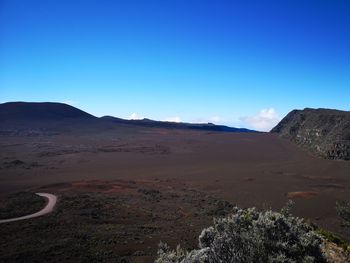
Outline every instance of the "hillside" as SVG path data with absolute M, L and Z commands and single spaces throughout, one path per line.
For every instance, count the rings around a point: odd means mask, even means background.
M 256 132 L 245 128 L 238 128 L 230 127 L 222 125 L 217 125 L 210 123 L 186 123 L 180 122 L 182 123 L 163 121 L 157 121 L 148 119 L 134 120 L 128 120 L 117 118 L 110 116 L 104 116 L 100 119 L 111 122 L 115 123 L 124 124 L 130 124 L 144 127 L 155 128 L 178 129 L 188 129 L 201 130 L 210 131 L 233 132 Z
M 29 120 L 37 121 L 40 120 L 50 120 L 75 119 L 92 119 L 97 118 L 81 110 L 69 105 L 61 103 L 45 102 L 41 103 L 29 102 L 10 102 L 6 103 L 0 104 L 0 121 Z
M 201 130 L 206 131 L 231 132 L 255 132 L 244 128 L 235 128 L 222 125 L 209 124 L 180 123 L 161 121 L 156 121 L 148 119 L 136 120 L 129 120 L 108 116 L 98 118 L 88 113 L 69 105 L 61 103 L 46 102 L 42 103 L 24 102 L 9 102 L 0 104 L 0 131 L 19 129 L 23 130 L 34 129 L 67 130 L 75 129 L 87 131 L 89 130 L 95 132 L 106 130 L 113 128 L 127 127 L 136 130 L 143 127 L 148 128 L 181 129 Z
M 270 131 L 273 133 L 279 133 L 282 137 L 287 138 L 308 149 L 314 153 L 328 159 L 337 159 L 350 160 L 350 112 L 328 109 L 313 109 L 307 108 L 303 110 L 293 110 L 275 127 Z

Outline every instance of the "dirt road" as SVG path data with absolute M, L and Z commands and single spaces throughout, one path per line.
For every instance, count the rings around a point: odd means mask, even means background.
M 45 207 L 41 210 L 35 213 L 28 215 L 20 217 L 13 218 L 0 220 L 0 224 L 3 223 L 5 223 L 17 221 L 24 220 L 41 216 L 49 213 L 52 212 L 56 204 L 57 200 L 57 196 L 47 193 L 35 193 L 38 195 L 47 199 L 48 199 L 48 202 Z

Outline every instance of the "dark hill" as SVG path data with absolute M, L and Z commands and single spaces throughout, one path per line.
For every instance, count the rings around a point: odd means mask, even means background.
M 182 123 L 162 121 L 156 121 L 148 119 L 134 120 L 127 120 L 110 116 L 104 116 L 100 119 L 107 121 L 115 123 L 126 124 L 130 124 L 138 126 L 154 128 L 178 129 L 186 129 L 210 131 L 233 132 L 255 132 L 255 131 L 243 128 L 238 128 L 230 127 L 222 125 L 217 125 L 210 123 Z
M 35 129 L 60 131 L 75 130 L 79 132 L 84 132 L 91 131 L 98 132 L 109 129 L 125 127 L 135 129 L 139 127 L 152 128 L 179 129 L 185 129 L 209 131 L 230 132 L 254 132 L 254 131 L 242 128 L 235 128 L 222 125 L 215 125 L 210 123 L 206 124 L 179 123 L 171 122 L 156 121 L 148 119 L 136 120 L 129 120 L 108 116 L 98 118 L 72 106 L 66 104 L 46 102 L 42 103 L 19 102 L 0 103 L 0 130 L 7 133 L 19 130 L 28 130 Z
M 313 109 L 307 108 L 303 110 L 293 110 L 275 127 L 270 132 L 278 133 L 283 137 L 289 139 L 319 155 L 329 159 L 339 159 L 350 160 L 350 112 L 330 109 Z
M 10 102 L 6 103 L 0 104 L 0 134 L 7 134 L 28 135 L 30 136 L 44 134 L 54 134 L 76 130 L 80 133 L 83 132 L 96 131 L 101 130 L 100 120 L 96 117 L 76 108 L 66 104 L 60 103 L 45 102 L 41 103 L 25 102 Z
M 85 112 L 67 104 L 59 103 L 45 102 L 41 103 L 23 102 L 11 102 L 7 103 L 0 104 L 0 121 L 31 120 L 49 120 L 78 119 L 94 119 L 97 118 Z

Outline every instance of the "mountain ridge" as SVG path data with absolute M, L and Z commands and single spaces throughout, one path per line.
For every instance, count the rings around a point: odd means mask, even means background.
M 56 102 L 8 102 L 0 104 L 0 128 L 6 128 L 6 125 L 10 125 L 11 128 L 18 126 L 22 128 L 28 127 L 32 128 L 38 126 L 42 128 L 46 126 L 52 128 L 59 125 L 76 126 L 80 123 L 83 123 L 85 127 L 91 123 L 97 125 L 101 128 L 106 126 L 104 125 L 128 125 L 151 128 L 184 129 L 225 132 L 256 132 L 256 131 L 244 128 L 238 128 L 221 125 L 217 125 L 210 123 L 184 123 L 150 120 L 152 119 L 130 120 L 124 119 L 112 116 L 97 117 L 70 105 Z
M 282 137 L 290 140 L 318 155 L 328 159 L 335 159 L 350 160 L 350 111 L 344 111 L 332 109 L 318 108 L 319 109 L 308 108 L 301 110 L 293 110 L 286 115 L 271 131 L 273 133 L 277 133 Z
M 162 121 L 158 121 L 145 118 L 138 120 L 128 120 L 115 117 L 111 116 L 102 116 L 101 119 L 117 123 L 129 124 L 147 127 L 158 128 L 184 129 L 192 129 L 212 131 L 235 132 L 256 132 L 256 131 L 244 128 L 239 128 L 231 127 L 223 125 L 218 125 L 211 123 L 194 123 L 178 122 Z

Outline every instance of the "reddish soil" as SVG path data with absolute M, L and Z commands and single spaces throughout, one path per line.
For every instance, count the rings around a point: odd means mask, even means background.
M 300 198 L 309 198 L 317 196 L 318 193 L 316 192 L 305 192 L 299 191 L 297 192 L 289 192 L 287 195 L 287 196 L 289 199 Z

